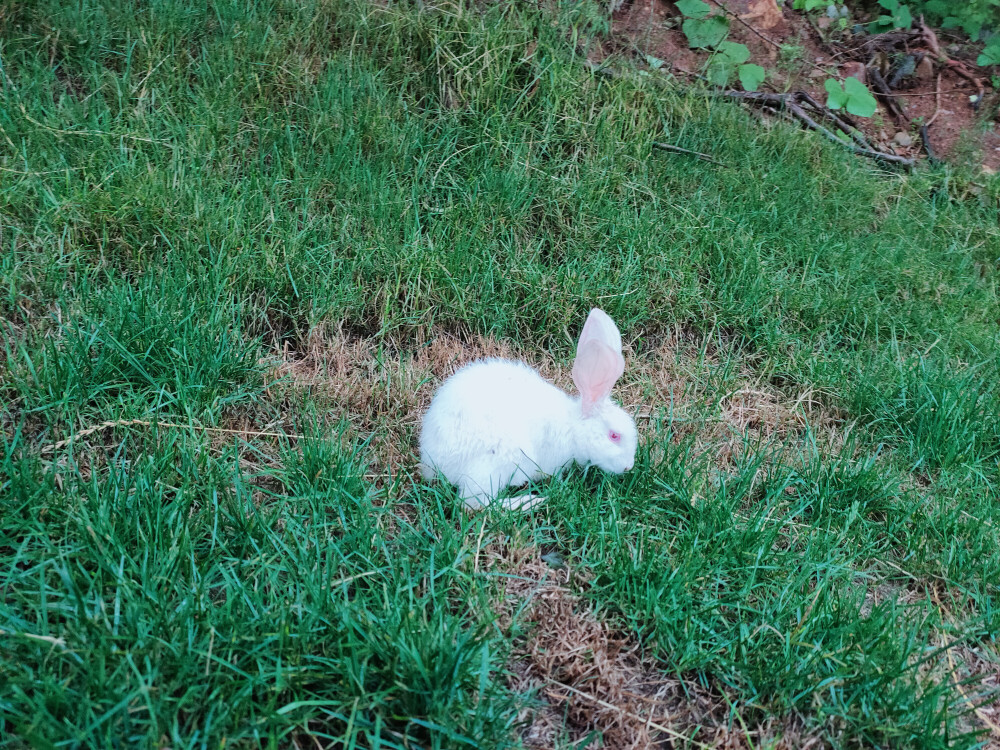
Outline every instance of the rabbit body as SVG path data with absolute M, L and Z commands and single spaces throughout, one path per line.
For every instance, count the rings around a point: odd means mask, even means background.
M 572 428 L 573 416 L 580 408 L 568 394 L 546 381 L 534 370 L 520 362 L 494 359 L 474 362 L 455 373 L 438 391 L 425 418 L 420 440 L 421 470 L 425 479 L 432 480 L 438 471 L 477 507 L 507 486 L 518 486 L 556 473 L 575 459 Z
M 573 374 L 582 396 L 573 397 L 548 382 L 525 363 L 499 359 L 483 360 L 467 365 L 449 378 L 438 390 L 424 418 L 420 438 L 420 469 L 424 479 L 431 481 L 439 474 L 457 487 L 468 509 L 477 509 L 491 503 L 503 489 L 558 474 L 571 463 L 592 464 L 617 474 L 632 469 L 638 437 L 633 420 L 607 396 L 623 368 L 620 337 L 612 321 L 599 310 L 594 310 L 584 329 Z M 527 509 L 544 499 L 527 494 L 504 502 L 508 507 Z

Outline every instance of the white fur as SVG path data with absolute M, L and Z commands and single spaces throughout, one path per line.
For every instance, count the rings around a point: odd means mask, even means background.
M 574 461 L 583 465 L 594 464 L 609 472 L 621 473 L 632 468 L 638 437 L 633 420 L 608 398 L 611 389 L 624 367 L 618 330 L 604 312 L 593 310 L 582 333 L 573 375 L 582 396 L 576 399 L 555 387 L 524 363 L 495 359 L 474 362 L 458 371 L 441 386 L 423 420 L 420 442 L 422 476 L 430 482 L 439 474 L 458 488 L 467 507 L 474 510 L 492 502 L 503 489 L 557 474 Z M 544 499 L 524 494 L 505 503 L 511 507 L 525 509 Z M 609 437 L 612 431 L 621 436 L 617 444 Z

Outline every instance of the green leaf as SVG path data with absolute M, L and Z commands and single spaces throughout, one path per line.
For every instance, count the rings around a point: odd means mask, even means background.
M 846 105 L 848 97 L 842 86 L 834 78 L 830 78 L 825 81 L 824 85 L 828 95 L 827 106 L 831 109 L 839 109 Z
M 962 22 L 962 28 L 966 35 L 973 39 L 977 39 L 983 27 L 983 23 L 978 17 L 971 17 Z
M 714 85 L 722 87 L 727 85 L 732 73 L 732 65 L 724 58 L 715 58 L 709 65 L 706 71 L 706 78 Z
M 764 68 L 756 64 L 741 64 L 738 70 L 738 74 L 742 87 L 747 91 L 756 91 L 765 78 L 765 72 Z
M 907 29 L 911 27 L 913 21 L 911 12 L 908 6 L 904 5 L 893 15 L 893 21 L 896 28 L 903 28 Z
M 653 70 L 658 70 L 664 66 L 665 61 L 648 54 L 644 56 L 647 63 Z
M 864 83 L 863 83 L 857 78 L 852 76 L 845 79 L 843 85 L 844 90 L 848 95 L 861 94 L 868 94 L 868 90 Z
M 709 64 L 706 75 L 710 82 L 721 87 L 728 85 L 738 65 L 747 61 L 751 55 L 746 45 L 729 41 L 722 41 L 717 45 L 716 52 Z
M 847 97 L 846 108 L 850 114 L 861 117 L 871 117 L 877 109 L 877 102 L 864 84 L 856 78 L 850 77 L 844 81 L 844 90 Z
M 711 11 L 711 7 L 706 3 L 701 0 L 678 0 L 675 4 L 680 12 L 687 18 L 701 19 L 707 17 Z
M 995 65 L 1000 64 L 1000 39 L 994 38 L 984 49 L 977 59 L 977 65 L 982 66 Z
M 682 25 L 682 29 L 688 40 L 689 44 L 692 48 L 712 48 L 719 44 L 728 34 L 729 22 L 727 18 L 721 15 L 717 15 L 702 19 L 687 18 Z
M 834 79 L 826 79 L 824 86 L 828 93 L 827 106 L 833 109 L 846 108 L 849 113 L 861 117 L 869 117 L 874 114 L 877 108 L 877 102 L 865 85 L 855 78 L 849 77 L 844 82 L 843 87 Z
M 911 28 L 913 20 L 912 13 L 907 5 L 901 3 L 897 0 L 879 0 L 879 5 L 889 11 L 889 15 L 883 14 L 878 16 L 877 19 L 869 24 L 869 28 L 873 33 L 892 28 Z
M 718 52 L 726 56 L 729 61 L 735 64 L 745 63 L 750 58 L 750 52 L 746 45 L 729 41 L 723 41 L 718 46 Z

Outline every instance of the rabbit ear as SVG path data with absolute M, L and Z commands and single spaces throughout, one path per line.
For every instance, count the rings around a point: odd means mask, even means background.
M 613 387 L 624 371 L 621 336 L 613 320 L 600 309 L 594 308 L 589 315 L 579 339 L 576 358 L 572 371 L 572 377 L 582 397 L 582 408 L 585 416 L 591 413 L 595 405 L 609 396 Z

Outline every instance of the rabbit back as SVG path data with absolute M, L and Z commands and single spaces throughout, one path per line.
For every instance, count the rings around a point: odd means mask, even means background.
M 555 473 L 573 458 L 570 423 L 574 402 L 566 393 L 546 381 L 525 363 L 495 359 L 475 362 L 458 371 L 440 387 L 424 417 L 420 439 L 421 471 L 425 479 L 431 480 L 439 473 L 458 488 L 467 499 L 483 504 L 507 486 L 516 486 Z

